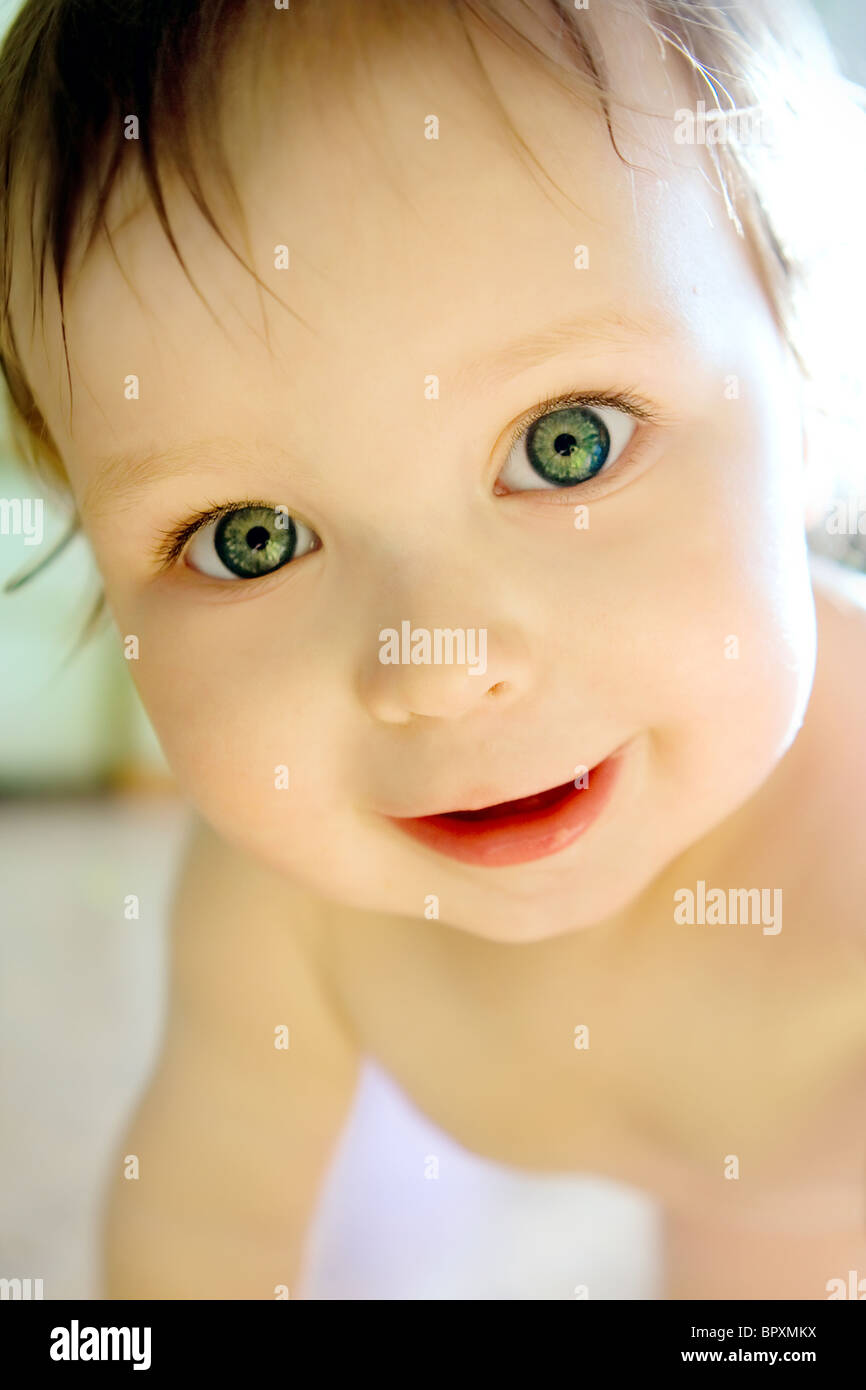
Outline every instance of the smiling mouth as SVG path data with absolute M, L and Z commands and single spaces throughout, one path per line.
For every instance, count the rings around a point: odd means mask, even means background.
M 389 817 L 392 823 L 410 837 L 451 858 L 462 862 L 491 867 L 528 862 L 560 852 L 575 841 L 601 814 L 615 785 L 621 760 L 618 754 L 613 754 L 590 770 L 577 786 L 571 781 L 530 795 L 472 810 L 459 810 L 430 816 L 405 818 Z

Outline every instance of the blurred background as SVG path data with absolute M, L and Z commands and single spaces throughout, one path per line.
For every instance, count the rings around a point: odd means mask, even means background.
M 74 656 L 75 641 L 100 590 L 85 541 L 79 536 L 33 579 L 0 598 L 0 1040 L 0 1277 L 43 1278 L 45 1298 L 89 1298 L 97 1295 L 97 1212 L 113 1147 L 155 1056 L 164 1002 L 166 929 L 172 884 L 189 819 L 129 676 L 117 635 L 107 621 Z M 658 1215 L 640 1195 L 596 1179 L 533 1179 L 474 1159 L 428 1125 L 384 1076 L 369 1066 L 335 1165 L 315 1233 L 311 1293 L 322 1298 L 573 1298 L 575 1285 L 587 1284 L 592 1297 L 645 1298 L 656 1296 Z M 848 78 L 866 83 L 866 19 L 861 0 L 823 0 L 818 6 Z M 44 557 L 65 530 L 65 514 L 47 504 L 44 542 L 29 547 L 22 535 L 0 534 L 0 585 Z M 39 490 L 14 461 L 0 417 L 0 499 L 32 497 Z M 818 517 L 815 545 L 861 569 L 863 537 L 830 538 Z M 422 1179 L 427 1154 L 440 1157 L 440 1182 Z M 132 892 L 140 898 L 139 920 L 124 919 L 124 898 Z M 857 449 L 851 475 L 866 495 L 862 449 Z M 14 0 L 0 0 L 0 31 L 20 7 Z

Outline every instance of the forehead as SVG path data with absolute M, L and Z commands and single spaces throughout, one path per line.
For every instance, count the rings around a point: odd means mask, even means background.
M 211 436 L 220 419 L 235 436 L 273 435 L 303 451 L 305 406 L 339 389 L 340 399 L 415 398 L 427 373 L 470 383 L 460 365 L 564 317 L 624 314 L 673 322 L 683 335 L 705 340 L 731 276 L 744 278 L 745 256 L 694 151 L 672 144 L 670 117 L 683 98 L 680 76 L 649 33 L 633 21 L 626 44 L 617 33 L 611 69 L 617 88 L 656 115 L 616 114 L 619 158 L 600 110 L 576 101 L 535 64 L 478 30 L 478 50 L 502 104 L 499 108 L 469 49 L 442 29 L 374 50 L 364 70 L 341 68 L 324 96 L 321 66 L 292 66 L 292 81 L 265 82 L 252 94 L 239 79 L 224 109 L 224 139 L 244 219 L 226 232 L 267 288 L 259 287 L 173 182 L 167 205 L 178 243 L 201 297 L 189 283 L 146 200 L 132 217 L 116 199 L 110 240 L 101 236 L 70 282 L 64 302 L 75 405 L 69 416 L 56 301 L 46 299 L 46 338 L 35 337 L 23 351 L 38 402 L 80 494 L 102 455 L 158 447 L 169 430 L 174 443 Z M 123 388 L 128 375 L 139 376 L 140 398 L 132 405 Z

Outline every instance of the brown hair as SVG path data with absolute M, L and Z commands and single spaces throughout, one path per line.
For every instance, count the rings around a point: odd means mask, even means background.
M 2 171 L 2 220 L 0 224 L 0 357 L 14 447 L 46 483 L 64 490 L 64 466 L 32 392 L 17 347 L 10 309 L 16 226 L 28 224 L 35 315 L 44 305 L 44 281 L 49 267 L 57 287 L 66 369 L 70 378 L 62 296 L 74 251 L 85 257 L 102 225 L 111 189 L 136 160 L 162 227 L 187 274 L 165 207 L 163 173 L 169 168 L 180 175 L 206 219 L 227 244 L 202 191 L 195 151 L 202 149 L 232 192 L 219 142 L 214 137 L 218 81 L 230 55 L 244 49 L 268 53 L 284 20 L 273 0 L 27 0 L 7 33 L 0 57 L 0 167 Z M 826 47 L 807 10 L 789 0 L 710 3 L 706 0 L 608 0 L 608 8 L 640 17 L 690 76 L 695 97 L 717 111 L 762 110 L 790 115 L 815 72 L 832 70 Z M 470 43 L 469 15 L 512 46 L 530 53 L 570 89 L 601 103 L 612 141 L 611 102 L 630 103 L 611 90 L 590 7 L 578 9 L 567 0 L 449 0 L 419 6 L 416 0 L 364 0 L 364 7 L 342 0 L 294 0 L 291 16 L 311 23 L 291 26 L 291 43 L 322 42 L 330 62 L 334 49 L 385 33 L 394 38 L 404 22 L 420 26 L 446 17 L 459 20 Z M 730 214 L 756 247 L 779 324 L 805 374 L 808 370 L 792 307 L 808 267 L 796 248 L 795 228 L 776 217 L 758 161 L 774 151 L 756 151 L 735 140 L 710 148 Z M 524 21 L 543 24 L 552 44 L 539 47 Z M 123 124 L 132 112 L 138 118 L 140 138 L 127 141 Z M 805 173 L 780 141 L 781 153 L 800 179 Z

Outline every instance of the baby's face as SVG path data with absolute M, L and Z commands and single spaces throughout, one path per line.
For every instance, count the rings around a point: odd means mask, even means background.
M 796 383 L 751 262 L 701 169 L 702 154 L 674 144 L 672 126 L 634 116 L 619 146 L 639 167 L 631 173 L 612 148 L 603 118 L 575 107 L 549 79 L 478 35 L 515 126 L 572 205 L 519 156 L 468 59 L 431 41 L 374 59 L 372 84 L 295 77 L 274 106 L 262 101 L 261 128 L 234 120 L 231 152 L 255 270 L 291 312 L 264 294 L 192 211 L 174 204 L 181 247 L 206 303 L 195 295 L 149 210 L 115 232 L 119 265 L 100 241 L 71 287 L 66 305 L 76 411 L 69 426 L 59 348 L 29 347 L 36 394 L 66 463 L 121 635 L 139 639 L 131 670 L 179 783 L 219 832 L 334 901 L 421 918 L 435 894 L 440 921 L 498 941 L 534 940 L 602 920 L 632 903 L 667 863 L 738 808 L 765 780 L 796 734 L 808 699 L 814 660 L 813 610 L 803 538 L 801 425 Z M 410 833 L 397 818 L 480 808 L 565 784 L 606 762 L 596 779 L 605 792 L 579 835 L 572 803 L 545 836 L 528 815 L 511 830 L 444 822 L 439 847 Z M 614 74 L 659 112 L 679 105 L 653 43 L 636 35 Z M 403 633 L 464 630 L 471 660 L 400 661 Z M 621 405 L 551 407 L 531 436 L 510 440 L 542 401 L 605 392 L 642 400 L 656 421 L 633 417 Z M 158 544 L 200 512 L 227 503 L 237 510 L 221 527 L 208 522 L 173 563 L 160 567 Z M 104 461 L 117 454 L 153 457 L 112 471 Z M 380 661 L 391 628 L 397 661 Z M 140 398 L 127 399 L 124 379 L 136 375 Z M 438 116 L 438 139 L 424 138 L 429 115 Z

